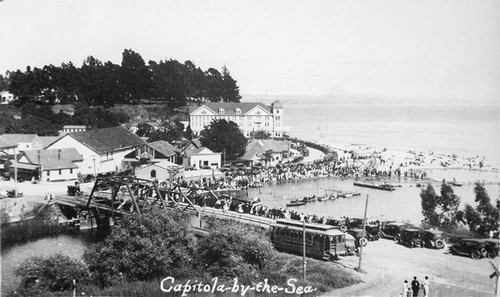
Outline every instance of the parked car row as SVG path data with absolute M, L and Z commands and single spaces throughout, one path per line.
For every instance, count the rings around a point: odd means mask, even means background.
M 380 238 L 387 238 L 392 239 L 400 244 L 407 246 L 411 248 L 416 247 L 421 247 L 441 249 L 445 248 L 447 242 L 449 241 L 449 237 L 442 231 L 432 229 L 428 230 L 419 229 L 412 225 L 407 223 L 388 222 L 381 225 L 379 233 Z M 500 251 L 500 239 L 486 238 L 488 239 L 464 238 L 449 247 L 449 253 L 456 255 L 469 256 L 474 259 L 487 258 L 494 258 L 498 256 Z

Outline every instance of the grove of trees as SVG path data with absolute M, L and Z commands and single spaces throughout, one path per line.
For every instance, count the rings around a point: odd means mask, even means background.
M 103 62 L 92 56 L 85 59 L 81 67 L 77 67 L 72 62 L 60 64 L 62 66 L 47 65 L 40 68 L 27 66 L 25 71 L 18 70 L 7 72 L 6 77 L 0 76 L 0 90 L 7 89 L 18 97 L 20 106 L 27 102 L 43 102 L 49 104 L 56 102 L 65 103 L 84 102 L 91 106 L 112 106 L 118 103 L 136 103 L 145 100 L 153 100 L 175 107 L 186 105 L 186 99 L 199 100 L 203 98 L 213 102 L 238 102 L 241 98 L 236 80 L 232 78 L 228 69 L 224 66 L 221 72 L 214 68 L 204 71 L 190 61 L 181 62 L 171 59 L 157 62 L 152 60 L 146 63 L 140 54 L 130 49 L 124 49 L 121 65 L 114 64 L 110 61 Z
M 54 113 L 49 105 L 41 105 L 30 103 L 26 103 L 21 109 L 22 119 L 16 119 L 7 111 L 0 111 L 0 134 L 9 133 L 36 134 L 40 136 L 57 136 L 64 125 L 84 125 L 92 129 L 101 128 L 113 127 L 129 121 L 129 116 L 125 113 L 117 111 L 113 112 L 108 109 L 97 107 L 92 108 L 84 103 L 79 103 L 75 104 L 75 110 L 72 116 L 62 112 Z
M 423 188 L 420 194 L 421 198 L 422 212 L 424 218 L 424 222 L 432 226 L 447 228 L 453 228 L 461 224 L 465 226 L 474 234 L 481 236 L 489 236 L 490 231 L 498 232 L 499 226 L 499 218 L 500 200 L 496 200 L 495 205 L 491 203 L 491 200 L 483 184 L 477 182 L 474 187 L 476 207 L 466 204 L 463 210 L 459 210 L 460 198 L 454 192 L 450 185 L 443 183 L 441 187 L 440 195 L 437 195 L 432 185 L 428 183 L 427 187 Z

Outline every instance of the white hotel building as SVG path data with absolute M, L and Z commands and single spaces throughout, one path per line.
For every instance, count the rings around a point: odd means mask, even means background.
M 209 125 L 213 119 L 223 119 L 234 122 L 238 125 L 244 136 L 249 137 L 252 131 L 256 131 L 263 130 L 269 133 L 271 137 L 282 137 L 287 128 L 283 126 L 283 109 L 280 102 L 276 99 L 270 106 L 260 103 L 251 102 L 239 103 L 205 103 L 199 106 L 191 106 L 189 110 L 190 114 L 190 125 L 191 129 L 195 134 L 199 134 L 205 126 Z

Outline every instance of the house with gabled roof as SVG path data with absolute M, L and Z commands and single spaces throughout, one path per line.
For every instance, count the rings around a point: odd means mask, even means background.
M 156 163 L 148 164 L 135 168 L 134 172 L 136 177 L 139 178 L 153 180 L 164 181 L 173 178 L 182 177 L 184 173 L 184 168 L 180 165 L 165 160 Z
M 17 145 L 17 152 L 25 150 L 30 150 L 43 149 L 43 144 L 40 138 L 37 134 L 3 134 L 1 137 L 5 140 L 11 143 L 16 143 Z
M 140 147 L 126 155 L 124 161 L 129 163 L 129 167 L 135 167 L 147 163 L 156 163 L 166 161 L 177 164 L 181 164 L 180 158 L 181 154 L 181 150 L 168 142 L 164 140 L 152 142 Z
M 275 165 L 281 162 L 285 162 L 289 160 L 291 148 L 292 146 L 290 141 L 279 141 L 268 139 L 253 139 L 248 143 L 243 155 L 240 159 L 244 161 L 251 161 L 252 164 L 258 164 Z
M 31 179 L 31 177 L 45 181 L 70 180 L 78 178 L 79 169 L 83 160 L 83 156 L 74 148 L 65 148 L 61 149 L 35 150 L 21 151 L 17 163 L 10 167 L 16 167 L 18 171 L 18 176 L 24 176 L 25 179 Z
M 217 169 L 221 167 L 222 157 L 222 153 L 216 153 L 205 147 L 201 147 L 199 148 L 186 150 L 183 152 L 183 156 L 184 168 L 197 170 L 202 169 Z
M 68 133 L 50 145 L 47 149 L 75 148 L 83 157 L 83 161 L 80 170 L 81 174 L 94 174 L 113 172 L 130 169 L 124 159 L 126 155 L 139 148 L 147 145 L 140 137 L 135 134 L 130 132 L 125 127 L 112 127 L 110 128 L 96 129 L 87 131 Z
M 15 142 L 5 139 L 1 136 L 0 137 L 0 156 L 13 156 L 16 152 L 17 146 L 19 146 Z
M 245 102 L 241 103 L 227 102 L 217 102 L 205 103 L 199 106 L 190 106 L 189 110 L 190 116 L 190 128 L 197 135 L 214 120 L 221 119 L 234 122 L 238 125 L 244 136 L 249 137 L 253 131 L 257 131 L 262 130 L 267 132 L 273 137 L 282 137 L 287 128 L 283 126 L 283 108 L 281 102 L 276 100 L 270 106 L 262 103 L 254 102 Z

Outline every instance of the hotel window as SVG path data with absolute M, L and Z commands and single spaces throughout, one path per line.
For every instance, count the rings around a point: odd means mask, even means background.
M 225 113 L 224 109 L 222 108 L 219 109 L 219 114 L 221 114 L 221 115 Z
M 73 173 L 73 169 L 71 167 L 70 172 L 71 175 Z
M 236 114 L 241 114 L 241 109 L 239 108 L 236 109 Z
M 62 170 L 60 168 L 59 170 L 59 175 L 63 174 L 62 173 Z
M 48 176 L 50 176 L 50 171 L 48 169 L 46 172 L 47 177 Z

